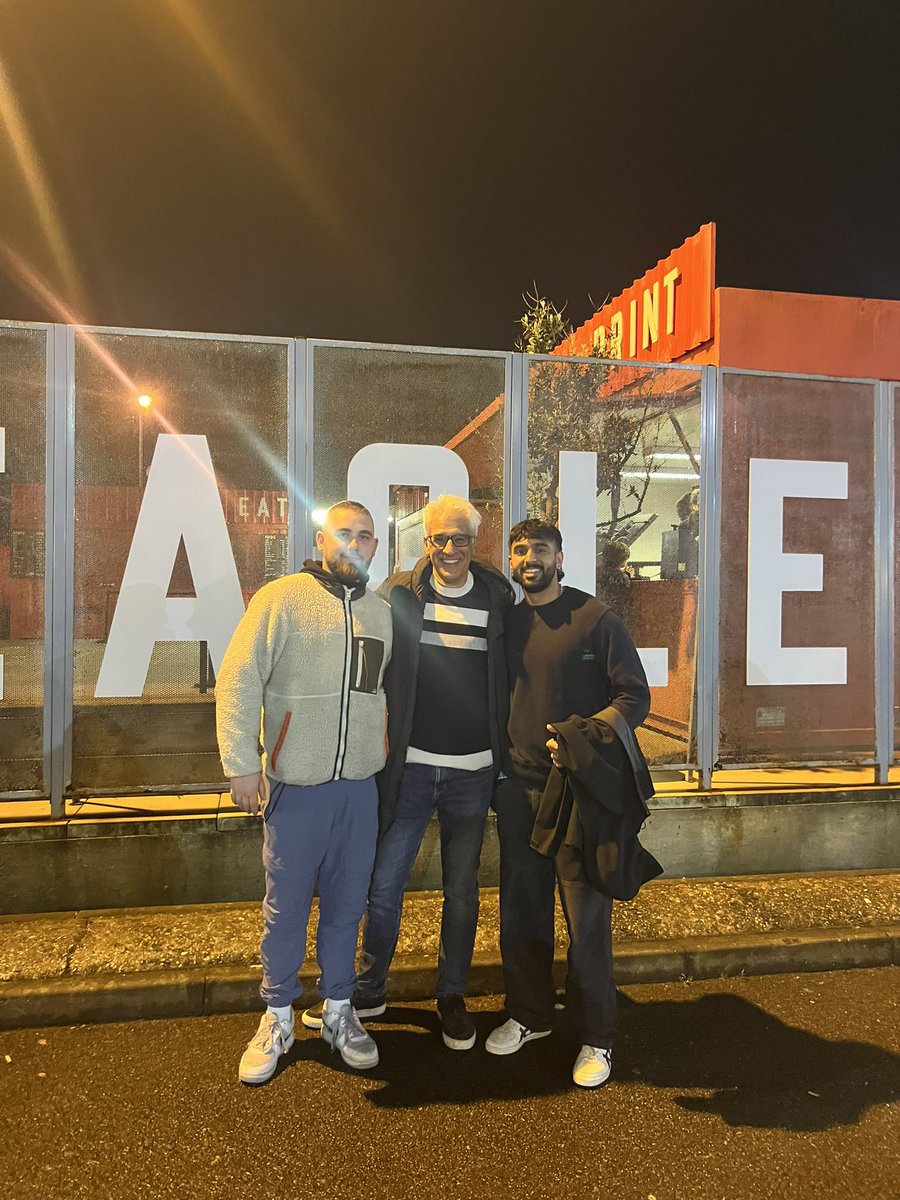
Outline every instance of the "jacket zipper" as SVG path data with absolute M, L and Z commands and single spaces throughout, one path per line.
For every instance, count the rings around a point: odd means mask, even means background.
M 337 752 L 332 779 L 338 779 L 344 763 L 347 739 L 350 691 L 350 681 L 352 661 L 352 616 L 350 596 L 350 588 L 344 588 L 343 602 L 345 626 L 345 646 Z

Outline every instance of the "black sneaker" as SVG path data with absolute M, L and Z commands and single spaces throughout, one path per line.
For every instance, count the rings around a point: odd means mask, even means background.
M 374 998 L 367 998 L 355 991 L 351 997 L 352 1005 L 358 1017 L 362 1020 L 382 1015 L 387 1010 L 386 997 Z M 322 1026 L 322 1015 L 325 1001 L 321 1000 L 302 1012 L 301 1021 L 306 1028 L 319 1030 Z
M 442 1027 L 442 1036 L 444 1044 L 449 1048 L 455 1050 L 469 1050 L 475 1045 L 476 1034 L 471 1017 L 466 1009 L 463 996 L 450 996 L 437 998 L 437 1008 Z

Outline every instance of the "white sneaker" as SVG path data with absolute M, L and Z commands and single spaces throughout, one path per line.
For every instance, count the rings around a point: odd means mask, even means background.
M 612 1053 L 611 1049 L 587 1045 L 583 1045 L 576 1060 L 573 1070 L 573 1080 L 576 1085 L 587 1088 L 596 1087 L 605 1082 L 610 1077 Z
M 350 1005 L 337 1009 L 329 1009 L 327 1003 L 322 1016 L 321 1035 L 333 1049 L 337 1049 L 346 1065 L 358 1069 L 369 1069 L 375 1067 L 379 1061 L 378 1049 L 374 1041 L 363 1027 L 356 1012 Z
M 486 1040 L 485 1047 L 491 1054 L 502 1055 L 511 1054 L 519 1050 L 526 1042 L 548 1036 L 552 1030 L 532 1031 L 511 1018 L 490 1034 Z
M 239 1079 L 244 1084 L 261 1084 L 270 1079 L 275 1072 L 279 1057 L 290 1049 L 294 1042 L 293 1018 L 287 1028 L 275 1014 L 267 1010 L 262 1016 L 257 1032 L 249 1043 L 240 1060 Z

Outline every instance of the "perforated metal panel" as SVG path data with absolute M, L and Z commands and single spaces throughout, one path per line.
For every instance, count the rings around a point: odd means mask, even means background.
M 224 523 L 244 603 L 262 583 L 285 571 L 290 488 L 287 474 L 289 345 L 213 338 L 108 333 L 78 333 L 75 360 L 74 684 L 72 789 L 78 791 L 215 783 L 221 779 L 214 732 L 214 678 L 206 640 L 156 640 L 137 693 L 110 695 L 102 674 L 119 605 L 143 604 L 147 622 L 165 625 L 157 610 L 171 600 L 206 604 L 205 591 L 197 585 L 185 541 L 167 539 L 165 528 L 145 528 L 142 546 L 159 546 L 160 567 L 167 579 L 153 597 L 138 597 L 121 591 L 126 564 L 135 546 L 139 515 L 166 486 L 184 486 L 153 473 L 156 454 L 186 446 L 187 470 L 197 467 L 198 505 L 208 479 L 207 454 L 216 492 L 208 523 Z M 181 501 L 186 512 L 195 502 L 189 487 Z M 151 398 L 145 409 L 137 401 L 141 394 Z M 205 588 L 221 586 L 213 579 Z
M 875 742 L 874 406 L 875 387 L 866 383 L 724 371 L 723 394 L 720 596 L 719 756 L 722 763 L 872 761 Z
M 505 356 L 329 345 L 311 347 L 312 409 L 314 415 L 312 508 L 322 510 L 347 495 L 347 472 L 354 455 L 366 446 L 379 443 L 399 443 L 445 447 L 459 456 L 468 470 L 469 496 L 483 518 L 476 551 L 479 557 L 502 568 L 506 558 L 503 544 Z M 429 500 L 423 478 L 388 479 L 391 488 L 388 508 L 392 525 Z M 396 537 L 393 529 L 381 529 L 378 536 L 390 540 L 389 570 L 422 553 L 420 535 L 418 546 L 412 547 L 411 539 Z
M 0 326 L 0 657 L 0 792 L 41 791 L 43 784 L 45 493 L 46 330 Z
M 574 451 L 596 456 L 584 512 L 578 511 L 579 557 L 587 555 L 594 568 L 575 585 L 596 594 L 623 618 L 642 653 L 651 683 L 652 710 L 638 736 L 648 760 L 653 765 L 696 763 L 697 750 L 696 685 L 696 636 L 699 593 L 700 471 L 700 371 L 553 358 L 529 360 L 527 514 L 557 523 L 560 515 L 560 451 Z

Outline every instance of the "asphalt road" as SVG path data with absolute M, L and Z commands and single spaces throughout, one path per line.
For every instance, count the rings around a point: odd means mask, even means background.
M 831 1197 L 895 1200 L 900 1194 L 900 968 L 811 975 L 778 976 L 628 987 L 620 993 L 620 1039 L 609 1086 L 590 1093 L 573 1088 L 569 1072 L 578 1046 L 565 1028 L 507 1058 L 490 1057 L 480 1044 L 497 1019 L 498 1000 L 477 1001 L 479 1044 L 471 1053 L 450 1052 L 440 1044 L 433 1007 L 407 1005 L 370 1024 L 381 1049 L 381 1065 L 366 1075 L 348 1072 L 316 1035 L 303 1030 L 274 1078 L 262 1088 L 245 1088 L 236 1081 L 237 1063 L 257 1017 L 244 1015 L 0 1033 L 0 1195 L 5 1200 L 48 1198 L 263 1200 L 507 1197 L 681 1200 Z

